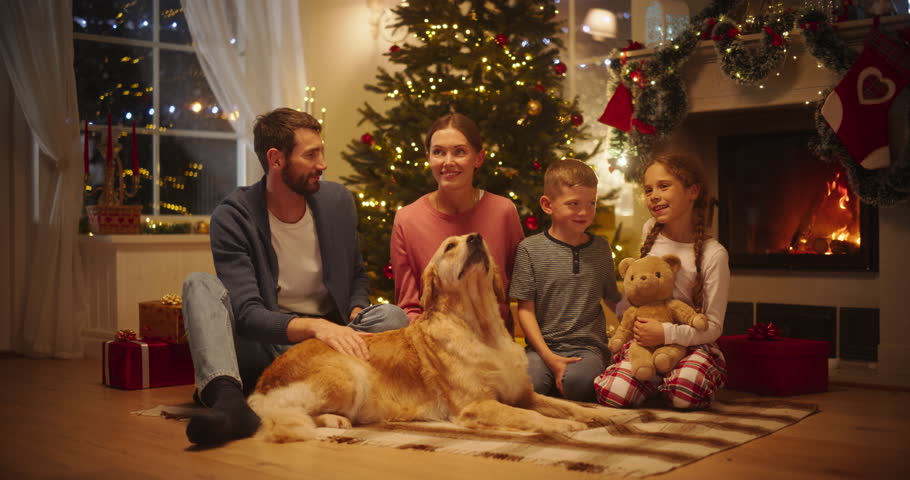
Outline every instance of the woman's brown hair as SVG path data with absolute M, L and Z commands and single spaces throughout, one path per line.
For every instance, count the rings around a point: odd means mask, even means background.
M 465 115 L 457 113 L 451 113 L 438 118 L 430 127 L 426 133 L 425 142 L 426 153 L 429 154 L 433 134 L 437 131 L 451 127 L 462 133 L 470 144 L 475 150 L 475 152 L 480 152 L 483 148 L 480 130 L 476 123 Z

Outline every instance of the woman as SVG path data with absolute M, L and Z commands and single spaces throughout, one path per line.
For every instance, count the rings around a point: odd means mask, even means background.
M 438 188 L 396 212 L 391 243 L 391 261 L 394 271 L 396 302 L 407 314 L 411 323 L 423 313 L 420 301 L 422 290 L 421 274 L 442 241 L 450 236 L 477 232 L 482 235 L 498 265 L 505 290 L 507 291 L 517 245 L 524 237 L 517 210 L 511 200 L 476 188 L 473 183 L 475 173 L 482 165 L 485 157 L 479 129 L 475 123 L 464 115 L 455 113 L 440 117 L 430 126 L 425 139 L 426 156 Z M 501 315 L 508 331 L 514 331 L 508 302 L 500 304 Z

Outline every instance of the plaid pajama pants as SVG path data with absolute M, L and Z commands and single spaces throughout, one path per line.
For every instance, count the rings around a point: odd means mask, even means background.
M 715 343 L 706 344 L 688 347 L 686 355 L 680 360 L 676 368 L 664 376 L 657 376 L 649 382 L 640 382 L 632 376 L 628 354 L 630 342 L 626 344 L 614 355 L 613 364 L 594 380 L 594 387 L 598 402 L 607 406 L 620 408 L 637 406 L 647 399 L 660 394 L 668 404 L 680 409 L 701 409 L 710 406 L 716 391 L 724 386 L 726 379 L 726 363 L 722 353 Z

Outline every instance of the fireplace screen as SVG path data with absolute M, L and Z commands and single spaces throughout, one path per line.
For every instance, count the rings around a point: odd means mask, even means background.
M 874 207 L 862 204 L 850 188 L 843 168 L 835 162 L 823 162 L 811 153 L 808 144 L 815 132 L 789 132 L 770 134 L 720 137 L 718 157 L 719 191 L 719 238 L 730 253 L 732 267 L 749 268 L 837 269 L 844 270 L 877 271 L 877 212 Z

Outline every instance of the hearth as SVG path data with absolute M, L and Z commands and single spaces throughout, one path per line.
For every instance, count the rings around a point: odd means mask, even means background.
M 845 172 L 838 163 L 819 160 L 809 148 L 809 142 L 817 134 L 813 131 L 793 131 L 765 134 L 722 136 L 718 140 L 719 219 L 719 239 L 729 251 L 732 269 L 776 269 L 878 271 L 877 250 L 878 239 L 877 208 L 860 202 L 849 186 Z

